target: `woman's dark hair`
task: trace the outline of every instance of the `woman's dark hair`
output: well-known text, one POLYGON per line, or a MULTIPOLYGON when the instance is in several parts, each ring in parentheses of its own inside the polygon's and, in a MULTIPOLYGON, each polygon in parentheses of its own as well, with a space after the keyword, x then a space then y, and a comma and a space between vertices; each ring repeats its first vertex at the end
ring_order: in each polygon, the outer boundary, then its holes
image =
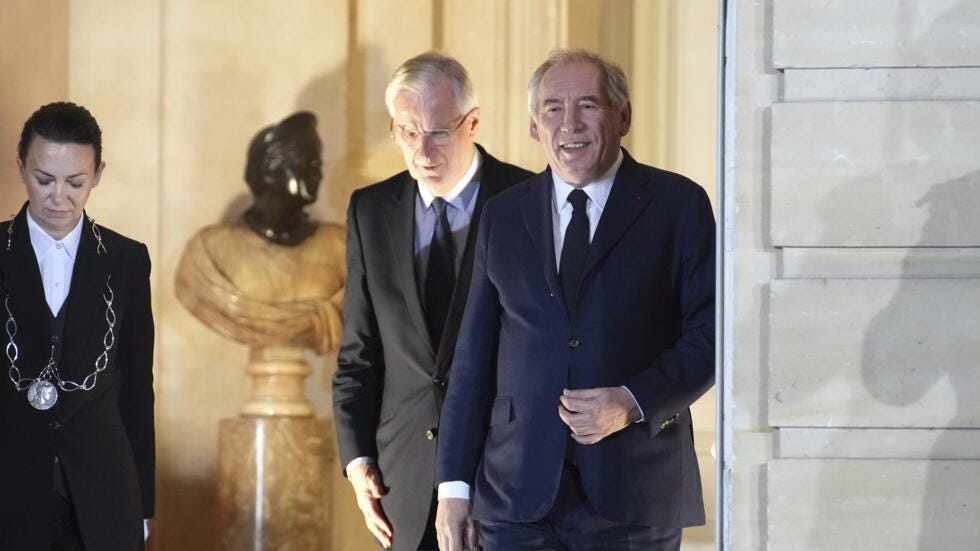
POLYGON ((31 115, 24 125, 18 146, 18 156, 22 163, 26 161, 28 150, 35 135, 55 143, 73 143, 83 145, 92 145, 95 152, 95 171, 101 164, 102 138, 101 130, 96 120, 86 108, 71 102, 54 102, 42 106, 31 115))

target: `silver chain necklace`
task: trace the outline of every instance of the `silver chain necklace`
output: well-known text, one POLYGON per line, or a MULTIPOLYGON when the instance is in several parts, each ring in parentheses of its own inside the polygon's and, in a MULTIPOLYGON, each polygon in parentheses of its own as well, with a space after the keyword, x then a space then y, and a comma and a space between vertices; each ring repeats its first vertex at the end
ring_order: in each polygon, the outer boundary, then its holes
MULTIPOLYGON (((54 406, 58 399, 58 388, 67 393, 79 390, 90 391, 95 387, 98 375, 106 369, 110 353, 115 343, 115 333, 116 315, 113 308, 114 292, 110 285, 111 273, 107 278, 106 284, 107 294, 103 293, 102 298, 106 304, 105 317, 107 324, 107 330, 103 337, 103 351, 94 362, 94 371, 89 374, 79 383, 69 380, 62 379, 54 355, 54 345, 52 345, 50 358, 36 378, 22 377, 16 362, 19 357, 19 349, 15 340, 18 327, 9 304, 10 298, 9 292, 5 294, 4 304, 8 317, 5 324, 5 328, 8 338, 6 353, 9 362, 8 375, 16 390, 21 391, 27 390, 27 399, 30 405, 38 410, 47 410, 54 406)), ((102 242, 101 234, 93 219, 89 217, 93 233, 97 241, 97 254, 103 254, 106 250, 102 242)), ((11 251, 13 228, 16 215, 11 217, 8 227, 7 251, 11 251)))
POLYGON ((85 377, 80 383, 62 378, 54 357, 54 345, 47 363, 36 378, 23 377, 16 363, 19 356, 19 350, 15 340, 17 324, 9 304, 10 297, 9 293, 5 296, 4 305, 8 316, 5 326, 8 337, 6 352, 9 363, 8 376, 18 392, 27 389, 27 399, 31 406, 39 410, 48 410, 58 401, 58 389, 68 393, 79 390, 90 391, 95 387, 98 375, 106 369, 110 353, 115 343, 115 332, 116 316, 113 306, 114 294, 110 284, 111 274, 106 282, 107 294, 103 293, 102 298, 106 305, 105 314, 107 329, 103 337, 103 351, 94 361, 94 370, 85 377))
MULTIPOLYGON (((96 252, 100 255, 106 252, 105 246, 103 245, 101 233, 97 225, 92 217, 88 217, 94 237, 96 238, 96 252)), ((13 229, 17 214, 15 212, 11 217, 7 229, 7 242, 6 249, 8 252, 12 250, 12 243, 13 229)))

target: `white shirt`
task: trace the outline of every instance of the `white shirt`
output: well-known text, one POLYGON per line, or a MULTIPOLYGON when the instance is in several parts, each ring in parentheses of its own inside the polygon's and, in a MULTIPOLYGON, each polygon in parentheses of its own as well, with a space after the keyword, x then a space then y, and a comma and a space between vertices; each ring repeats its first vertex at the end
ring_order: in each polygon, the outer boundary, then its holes
POLYGON ((80 241, 84 218, 82 215, 75 227, 64 237, 60 240, 56 240, 41 228, 26 210, 30 241, 33 247, 41 275, 45 299, 53 316, 57 316, 68 295, 74 264, 80 241))
MULTIPOLYGON (((480 183, 476 176, 482 160, 475 146, 473 156, 470 166, 459 181, 442 198, 447 202, 447 216, 453 236, 455 268, 457 274, 461 265, 469 228, 474 211, 480 183)), ((414 249, 417 281, 424 282, 426 278, 430 246, 438 219, 432 203, 435 197, 424 184, 418 183, 415 205, 415 230, 414 249)))
MULTIPOLYGON (((67 297, 69 291, 75 259, 76 259, 85 217, 81 216, 75 227, 64 237, 60 240, 56 240, 52 237, 35 222, 28 209, 26 212, 30 240, 40 270, 45 299, 53 316, 57 316, 67 297)), ((148 523, 145 518, 143 522, 144 536, 144 542, 148 539, 148 523)))
POLYGON ((618 157, 610 168, 597 180, 579 188, 565 182, 553 171, 552 216, 556 261, 556 266, 560 265, 561 252, 564 242, 564 237, 573 214, 573 205, 567 200, 570 193, 576 189, 582 189, 589 198, 586 205, 590 231, 589 236, 590 243, 594 236, 602 213, 611 191, 615 176, 623 160, 623 155, 621 150, 618 157))

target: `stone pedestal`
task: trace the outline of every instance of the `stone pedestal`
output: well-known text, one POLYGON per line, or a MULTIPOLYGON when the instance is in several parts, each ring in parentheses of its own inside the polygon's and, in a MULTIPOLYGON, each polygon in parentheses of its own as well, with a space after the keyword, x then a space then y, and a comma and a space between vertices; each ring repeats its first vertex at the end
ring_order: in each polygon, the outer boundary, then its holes
POLYGON ((296 347, 251 347, 247 371, 252 381, 251 393, 242 407, 241 414, 251 416, 268 416, 313 417, 315 408, 305 395, 304 380, 313 371, 305 358, 303 349, 296 347))
POLYGON ((226 551, 329 551, 331 540, 330 511, 331 495, 329 466, 331 462, 330 448, 325 440, 333 433, 332 421, 307 418, 275 417, 242 417, 220 421, 219 498, 219 531, 222 547, 226 551))

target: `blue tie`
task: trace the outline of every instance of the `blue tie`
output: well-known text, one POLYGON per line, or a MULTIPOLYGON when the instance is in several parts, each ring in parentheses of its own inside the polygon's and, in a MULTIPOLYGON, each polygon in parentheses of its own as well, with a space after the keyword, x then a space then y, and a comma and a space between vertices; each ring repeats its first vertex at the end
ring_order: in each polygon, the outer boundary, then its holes
POLYGON ((437 218, 430 247, 424 294, 426 318, 433 347, 438 350, 455 284, 455 266, 452 233, 447 214, 447 203, 444 199, 437 197, 432 202, 437 218))
POLYGON ((589 221, 586 209, 588 196, 582 189, 575 189, 568 195, 568 201, 573 205, 573 214, 566 230, 560 258, 559 277, 561 281, 566 305, 570 312, 574 310, 586 255, 589 243, 589 221))

